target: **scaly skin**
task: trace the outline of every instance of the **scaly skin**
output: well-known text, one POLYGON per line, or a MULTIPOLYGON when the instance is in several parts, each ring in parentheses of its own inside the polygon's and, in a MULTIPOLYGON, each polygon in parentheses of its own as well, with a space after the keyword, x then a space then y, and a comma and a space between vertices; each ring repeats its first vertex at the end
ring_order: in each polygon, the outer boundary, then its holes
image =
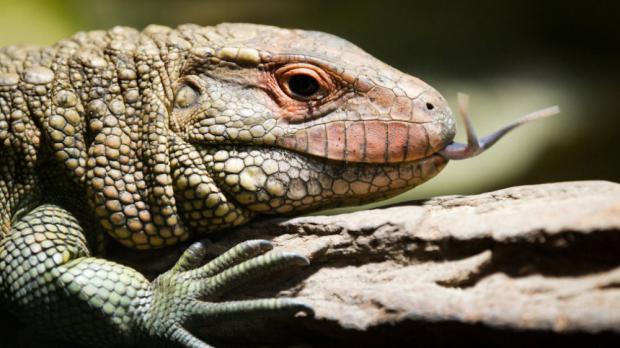
POLYGON ((266 241, 247 241, 204 266, 202 243, 191 245, 174 268, 150 282, 133 269, 103 259, 104 234, 134 249, 159 248, 206 236, 210 232, 243 224, 258 214, 292 214, 332 206, 360 203, 389 197, 422 183, 441 170, 447 161, 435 153, 451 141, 455 133, 453 117, 442 96, 420 80, 389 67, 348 42, 328 34, 245 24, 222 24, 214 27, 184 26, 174 29, 152 25, 141 32, 126 27, 78 34, 51 47, 7 47, 0 50, 0 296, 1 304, 45 334, 90 346, 145 344, 208 347, 186 328, 214 320, 241 321, 252 313, 274 312, 287 315, 312 309, 293 300, 273 299, 236 302, 216 302, 225 291, 244 282, 282 268, 307 264, 305 257, 288 253, 266 253, 272 246, 266 241))

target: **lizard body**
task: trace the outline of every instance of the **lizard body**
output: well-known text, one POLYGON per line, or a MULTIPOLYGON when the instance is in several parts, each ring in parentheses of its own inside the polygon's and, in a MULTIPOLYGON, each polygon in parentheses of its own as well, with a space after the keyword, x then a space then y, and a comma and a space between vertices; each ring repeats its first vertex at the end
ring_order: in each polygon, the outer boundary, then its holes
POLYGON ((208 347, 188 330, 191 324, 228 319, 243 321, 243 315, 270 310, 287 314, 311 309, 290 299, 216 302, 220 294, 246 280, 282 268, 308 263, 304 257, 286 252, 264 254, 272 247, 265 241, 247 241, 203 266, 204 251, 200 242, 189 247, 176 266, 150 283, 134 269, 104 259, 102 238, 106 234, 127 247, 138 249, 160 248, 203 237, 211 232, 243 224, 258 214, 293 214, 333 206, 358 203, 390 197, 420 184, 437 174, 448 161, 437 153, 451 143, 455 133, 454 118, 443 97, 426 83, 384 64, 347 41, 328 34, 247 24, 222 24, 211 28, 185 24, 175 29, 151 25, 141 32, 128 28, 80 33, 49 47, 12 46, 0 49, 0 303, 43 333, 90 346, 146 344, 208 347))

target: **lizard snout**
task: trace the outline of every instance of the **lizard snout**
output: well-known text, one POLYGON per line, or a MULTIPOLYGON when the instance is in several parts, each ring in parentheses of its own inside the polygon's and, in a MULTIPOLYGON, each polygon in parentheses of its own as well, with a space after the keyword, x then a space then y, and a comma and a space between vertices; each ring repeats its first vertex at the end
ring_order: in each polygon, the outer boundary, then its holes
POLYGON ((410 160, 417 159, 429 156, 444 148, 453 141, 456 133, 456 122, 452 111, 444 97, 437 91, 433 88, 427 85, 427 89, 413 102, 418 105, 417 109, 420 116, 414 116, 414 122, 418 122, 424 129, 426 137, 426 147, 423 152, 421 146, 410 160))
POLYGON ((398 83, 391 84, 378 80, 369 81, 367 90, 351 99, 337 112, 309 125, 304 125, 290 128, 290 132, 277 140, 277 144, 285 148, 333 160, 352 163, 391 164, 416 161, 432 155, 452 142, 455 134, 455 123, 453 114, 443 96, 433 88, 419 79, 402 73, 398 83))
POLYGON ((385 163, 412 162, 430 156, 445 147, 452 142, 456 131, 453 113, 444 97, 435 89, 423 81, 415 77, 403 74, 395 86, 378 86, 369 92, 369 98, 375 109, 380 110, 388 110, 385 115, 379 116, 386 128, 385 142, 377 132, 366 132, 367 151, 366 156, 379 163, 382 158, 385 163))

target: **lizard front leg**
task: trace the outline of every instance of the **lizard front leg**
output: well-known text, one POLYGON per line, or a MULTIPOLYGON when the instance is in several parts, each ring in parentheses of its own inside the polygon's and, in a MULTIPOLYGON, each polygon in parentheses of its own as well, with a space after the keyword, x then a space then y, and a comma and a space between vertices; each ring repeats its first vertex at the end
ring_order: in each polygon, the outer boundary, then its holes
POLYGON ((91 256, 84 237, 84 232, 74 217, 67 211, 55 205, 42 205, 27 214, 12 226, 10 233, 0 243, 0 298, 6 307, 46 335, 95 347, 142 344, 149 343, 161 346, 204 347, 210 346, 193 335, 185 328, 192 324, 208 325, 212 321, 231 320, 243 321, 245 315, 267 311, 288 314, 300 311, 311 313, 311 309, 297 301, 286 299, 270 299, 224 302, 215 302, 223 293, 249 279, 258 277, 279 269, 308 263, 307 259, 296 254, 282 252, 264 254, 272 248, 270 242, 257 240, 242 243, 205 265, 202 261, 205 254, 204 244, 199 242, 191 246, 172 269, 150 282, 138 272, 126 266, 91 256))

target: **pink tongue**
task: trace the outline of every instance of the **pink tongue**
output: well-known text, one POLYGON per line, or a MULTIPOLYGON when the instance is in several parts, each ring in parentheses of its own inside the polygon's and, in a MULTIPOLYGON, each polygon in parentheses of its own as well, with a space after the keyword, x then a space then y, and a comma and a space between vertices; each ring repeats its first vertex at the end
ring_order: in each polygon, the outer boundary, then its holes
POLYGON ((468 113, 469 109, 469 96, 460 92, 458 95, 459 111, 467 132, 467 144, 452 142, 438 153, 443 157, 450 160, 457 160, 471 158, 483 152, 489 148, 506 134, 515 128, 522 125, 536 120, 554 115, 560 112, 559 106, 553 106, 530 113, 518 119, 512 123, 489 135, 482 138, 477 137, 468 113))
POLYGON ((299 152, 340 161, 370 163, 392 163, 417 160, 428 155, 427 150, 440 144, 429 144, 428 132, 424 125, 407 122, 395 121, 368 120, 364 121, 338 121, 321 125, 317 125, 297 131, 294 135, 281 138, 277 143, 282 147, 299 152))

